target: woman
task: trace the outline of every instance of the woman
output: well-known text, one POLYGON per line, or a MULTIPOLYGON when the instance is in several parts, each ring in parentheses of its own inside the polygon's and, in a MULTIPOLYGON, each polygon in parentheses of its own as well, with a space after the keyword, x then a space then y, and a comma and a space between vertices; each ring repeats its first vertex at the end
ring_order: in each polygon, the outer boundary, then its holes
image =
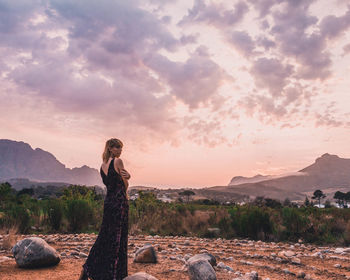
POLYGON ((100 171, 103 182, 106 186, 107 190, 107 194, 104 203, 104 209, 103 218, 100 230, 96 240, 90 251, 89 255, 83 267, 80 280, 92 279, 95 280, 117 280, 122 279, 127 276, 127 256, 128 234, 128 209, 127 192, 128 182, 130 175, 124 168, 123 163, 120 157, 123 145, 119 139, 112 138, 106 142, 105 149, 102 156, 103 160, 100 171))

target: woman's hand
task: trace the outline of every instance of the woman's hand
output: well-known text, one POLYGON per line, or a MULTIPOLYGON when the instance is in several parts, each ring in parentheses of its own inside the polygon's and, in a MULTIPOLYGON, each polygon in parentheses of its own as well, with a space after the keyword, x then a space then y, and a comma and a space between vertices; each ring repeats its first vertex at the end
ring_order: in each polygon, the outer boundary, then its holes
POLYGON ((125 188, 125 192, 128 198, 127 190, 129 185, 128 179, 129 180, 131 176, 130 175, 125 169, 122 160, 119 158, 117 158, 114 163, 115 166, 114 166, 117 171, 118 169, 118 172, 121 176, 123 180, 125 188))
POLYGON ((114 163, 115 167, 115 168, 122 177, 124 179, 129 180, 131 176, 130 175, 125 169, 122 161, 120 158, 117 158, 114 163))
POLYGON ((120 169, 120 174, 124 179, 129 180, 131 176, 130 175, 125 169, 120 169))

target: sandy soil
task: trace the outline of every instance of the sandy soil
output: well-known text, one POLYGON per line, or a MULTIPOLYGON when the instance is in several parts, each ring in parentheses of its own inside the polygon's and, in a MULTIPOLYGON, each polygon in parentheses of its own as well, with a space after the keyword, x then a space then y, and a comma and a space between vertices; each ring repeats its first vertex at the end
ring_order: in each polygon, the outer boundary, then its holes
MULTIPOLYGON (((242 273, 257 271, 261 279, 296 279, 299 272, 303 272, 313 279, 350 279, 350 253, 336 254, 332 247, 318 247, 302 244, 272 243, 256 242, 245 240, 225 240, 172 237, 163 238, 157 237, 129 236, 129 275, 143 270, 161 280, 172 279, 180 280, 189 278, 184 266, 183 258, 188 254, 193 255, 206 250, 217 258, 217 262, 221 262, 242 273), (134 251, 147 243, 151 244, 157 249, 159 262, 155 264, 141 264, 133 263, 134 251), (294 256, 300 260, 300 264, 294 264, 291 257, 282 257, 280 253, 287 250, 294 252, 294 256), (321 256, 311 256, 316 252, 322 252, 321 256)), ((71 254, 75 250, 88 253, 88 248, 90 248, 96 236, 92 235, 56 235, 52 236, 41 236, 60 253, 65 253, 61 261, 57 266, 38 269, 22 269, 17 266, 13 258, 0 262, 0 280, 16 280, 23 279, 27 280, 62 279, 78 279, 82 265, 86 259, 71 254)), ((217 279, 231 280, 238 276, 223 269, 216 268, 217 279)), ((0 250, 0 256, 11 256, 10 251, 0 250)), ((22 235, 20 239, 27 237, 22 235)))

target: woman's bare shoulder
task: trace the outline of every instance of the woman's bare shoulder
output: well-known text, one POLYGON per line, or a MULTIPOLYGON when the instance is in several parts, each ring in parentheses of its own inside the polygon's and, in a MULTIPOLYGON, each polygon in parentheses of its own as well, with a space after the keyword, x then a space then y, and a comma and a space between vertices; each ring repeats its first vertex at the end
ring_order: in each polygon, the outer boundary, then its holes
POLYGON ((115 166, 119 168, 124 168, 123 162, 121 158, 115 158, 114 163, 115 166))

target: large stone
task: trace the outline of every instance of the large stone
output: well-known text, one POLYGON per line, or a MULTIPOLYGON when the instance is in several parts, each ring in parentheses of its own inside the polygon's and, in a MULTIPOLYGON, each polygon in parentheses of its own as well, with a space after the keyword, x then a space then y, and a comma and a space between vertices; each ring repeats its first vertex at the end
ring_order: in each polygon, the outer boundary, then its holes
POLYGON ((211 254, 207 253, 203 253, 201 254, 197 254, 187 260, 188 263, 193 262, 199 260, 205 260, 209 262, 213 267, 217 265, 216 258, 211 254))
POLYGON ((43 239, 36 237, 29 237, 31 238, 26 238, 16 243, 16 244, 12 249, 16 262, 19 267, 26 268, 31 268, 52 266, 58 264, 60 261, 60 257, 56 250, 47 244, 43 239))
POLYGON ((159 280, 153 276, 148 274, 144 272, 139 272, 137 273, 136 273, 123 279, 124 280, 159 280))
POLYGON ((157 263, 157 256, 154 248, 150 245, 145 245, 145 246, 137 250, 135 254, 134 262, 139 263, 157 263))
POLYGON ((216 274, 212 266, 208 261, 203 259, 199 259, 199 260, 189 262, 188 265, 188 271, 190 278, 190 280, 216 280, 216 274))

